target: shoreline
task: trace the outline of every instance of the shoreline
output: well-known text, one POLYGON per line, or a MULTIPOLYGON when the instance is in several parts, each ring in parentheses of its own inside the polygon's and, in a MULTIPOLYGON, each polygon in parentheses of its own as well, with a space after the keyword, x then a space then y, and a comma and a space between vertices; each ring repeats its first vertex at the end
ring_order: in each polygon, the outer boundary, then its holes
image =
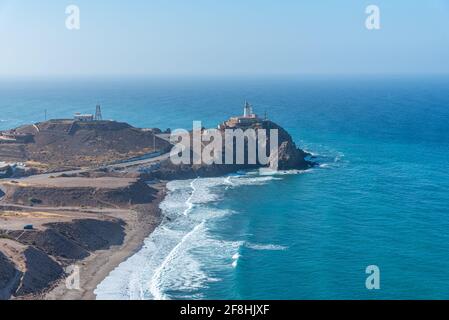
MULTIPOLYGON (((59 152, 50 152, 54 145, 52 138, 58 141, 57 147, 70 149, 69 157, 77 169, 70 168, 57 174, 47 170, 40 174, 36 171, 28 177, 7 178, 0 182, 0 204, 6 209, 0 217, 5 223, 4 228, 0 229, 0 238, 11 239, 14 243, 3 243, 1 251, 8 253, 0 270, 14 270, 25 275, 7 294, 13 299, 78 300, 92 300, 96 298, 95 289, 112 271, 142 248, 145 240, 162 222, 162 213, 159 206, 167 194, 167 182, 202 177, 216 177, 244 170, 273 168, 262 163, 222 164, 177 164, 170 161, 169 142, 152 131, 135 128, 127 124, 113 121, 93 121, 86 124, 77 121, 56 119, 37 124, 42 128, 36 132, 36 125, 25 126, 9 133, 19 138, 23 135, 32 136, 34 140, 21 145, 18 140, 14 148, 27 148, 28 152, 20 155, 21 159, 37 156, 38 164, 68 165, 59 152), (97 167, 96 163, 103 163, 104 154, 97 152, 107 147, 93 138, 98 136, 103 140, 127 150, 126 155, 149 149, 148 142, 158 140, 159 146, 153 145, 153 150, 162 150, 163 154, 153 158, 97 167), (79 285, 80 289, 68 289, 66 283, 67 277, 79 285), (146 181, 159 182, 150 186, 146 181), (74 267, 79 278, 72 271, 74 267)), ((280 134, 278 151, 275 158, 275 170, 308 169, 316 164, 306 159, 309 154, 298 148, 287 131, 270 120, 253 117, 249 127, 279 130, 280 134)), ((234 117, 220 125, 222 134, 226 128, 240 127, 234 117)))
POLYGON ((57 282, 55 286, 42 296, 43 300, 96 300, 96 296, 94 292, 98 285, 118 266, 140 250, 144 244, 145 239, 159 226, 162 220, 160 204, 164 199, 167 193, 166 186, 166 181, 159 187, 157 196, 144 210, 130 211, 133 216, 132 221, 128 221, 125 230, 126 235, 122 245, 112 247, 107 250, 101 250, 94 252, 87 258, 74 264, 80 267, 80 290, 71 290, 67 289, 65 283, 66 277, 57 282))

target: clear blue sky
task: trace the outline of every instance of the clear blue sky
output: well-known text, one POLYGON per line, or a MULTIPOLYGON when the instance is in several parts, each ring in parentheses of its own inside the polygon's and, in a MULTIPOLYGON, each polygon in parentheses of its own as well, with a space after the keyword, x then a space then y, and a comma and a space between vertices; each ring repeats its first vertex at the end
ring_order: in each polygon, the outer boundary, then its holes
POLYGON ((128 1, 108 0, 57 0, 0 0, 0 76, 140 74, 144 75, 177 74, 219 75, 224 74, 300 74, 421 73, 449 73, 449 0, 313 0, 134 0, 128 1), (368 31, 365 27, 365 7, 370 4, 377 4, 381 10, 381 31, 368 31), (68 31, 65 27, 65 7, 70 4, 79 5, 81 12, 81 31, 68 31))

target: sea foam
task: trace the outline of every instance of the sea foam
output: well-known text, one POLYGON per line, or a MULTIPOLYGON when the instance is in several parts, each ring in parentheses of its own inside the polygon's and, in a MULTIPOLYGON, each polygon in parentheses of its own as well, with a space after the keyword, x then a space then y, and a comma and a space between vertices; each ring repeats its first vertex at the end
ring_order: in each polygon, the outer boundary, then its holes
POLYGON ((98 299, 131 299, 136 300, 159 299, 203 299, 202 290, 210 283, 221 281, 206 271, 205 264, 212 264, 219 268, 234 270, 238 265, 240 257, 239 251, 243 246, 255 250, 285 250, 281 246, 246 243, 242 241, 227 241, 216 238, 209 230, 216 222, 225 217, 236 213, 230 210, 217 208, 214 204, 220 201, 228 188, 238 188, 244 185, 262 185, 281 178, 274 175, 262 175, 255 172, 216 178, 202 178, 185 181, 172 181, 167 184, 168 193, 160 207, 166 218, 145 241, 143 248, 130 258, 119 265, 95 290, 98 299))

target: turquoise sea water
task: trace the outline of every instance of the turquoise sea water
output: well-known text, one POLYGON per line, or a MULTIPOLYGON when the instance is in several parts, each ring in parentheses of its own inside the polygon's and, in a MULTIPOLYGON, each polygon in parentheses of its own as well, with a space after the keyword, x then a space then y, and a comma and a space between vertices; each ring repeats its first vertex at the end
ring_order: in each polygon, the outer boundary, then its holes
POLYGON ((45 108, 50 118, 69 117, 75 112, 94 112, 95 104, 102 103, 104 117, 128 122, 140 127, 190 128, 194 119, 212 127, 232 115, 240 114, 245 98, 253 103, 257 112, 267 111, 270 118, 287 129, 299 145, 317 156, 321 166, 305 172, 285 172, 281 173, 251 172, 224 177, 170 182, 168 196, 161 206, 165 215, 169 217, 147 240, 143 249, 118 267, 97 289, 98 298, 129 299, 178 298, 221 299, 356 299, 449 298, 449 77, 330 78, 317 78, 223 79, 131 79, 111 80, 91 79, 34 81, 30 80, 0 81, 0 130, 43 119, 45 108), (381 270, 381 290, 369 292, 365 287, 365 267, 376 264, 381 270))

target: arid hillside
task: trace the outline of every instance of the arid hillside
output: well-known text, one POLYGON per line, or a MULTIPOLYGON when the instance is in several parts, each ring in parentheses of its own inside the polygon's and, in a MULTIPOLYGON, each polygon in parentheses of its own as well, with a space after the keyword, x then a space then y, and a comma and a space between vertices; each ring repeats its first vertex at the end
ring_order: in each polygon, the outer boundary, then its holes
MULTIPOLYGON (((160 222, 159 204, 164 194, 164 186, 150 186, 140 179, 111 177, 90 178, 74 177, 69 178, 61 177, 48 178, 44 177, 35 177, 0 183, 0 299, 22 299, 41 298, 57 285, 65 289, 65 267, 75 264, 82 266, 86 259, 99 259, 89 270, 83 269, 83 282, 102 272, 104 278, 116 265, 113 258, 110 266, 107 262, 115 254, 125 258, 134 252, 148 235, 160 222), (110 248, 116 248, 109 253, 110 248)), ((88 297, 93 299, 92 287, 88 297)))
POLYGON ((151 188, 145 183, 139 180, 133 179, 105 177, 106 178, 64 178, 42 179, 34 179, 29 181, 13 182, 7 182, 0 185, 0 189, 4 195, 2 201, 8 203, 33 206, 42 205, 60 207, 78 206, 92 207, 127 208, 133 205, 148 203, 152 201, 155 190, 151 188))
POLYGON ((26 143, 0 143, 0 154, 3 161, 15 161, 28 162, 28 166, 51 170, 101 165, 140 156, 157 151, 165 151, 170 147, 169 143, 155 136, 152 131, 135 128, 127 124, 113 121, 100 121, 84 122, 69 120, 52 120, 44 122, 21 127, 12 131, 17 134, 33 134, 33 139, 26 143))

